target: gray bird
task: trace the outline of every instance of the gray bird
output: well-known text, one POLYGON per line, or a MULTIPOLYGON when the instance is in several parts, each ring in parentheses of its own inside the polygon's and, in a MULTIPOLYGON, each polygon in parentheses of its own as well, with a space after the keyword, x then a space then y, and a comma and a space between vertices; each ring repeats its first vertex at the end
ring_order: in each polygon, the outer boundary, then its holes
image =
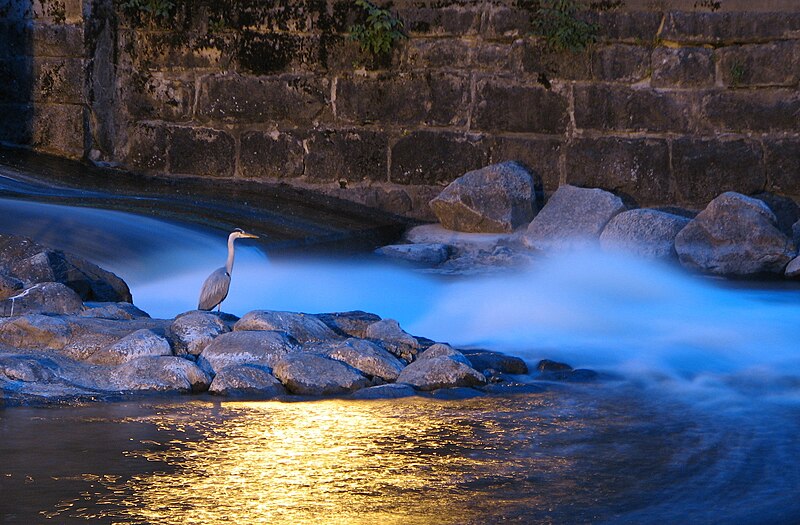
POLYGON ((234 261, 234 240, 241 238, 258 238, 258 236, 244 232, 243 230, 237 228, 228 236, 228 255, 226 265, 215 270, 205 281, 202 287, 198 305, 198 309, 208 311, 212 310, 216 307, 220 310, 220 305, 227 296, 231 280, 231 274, 234 261))

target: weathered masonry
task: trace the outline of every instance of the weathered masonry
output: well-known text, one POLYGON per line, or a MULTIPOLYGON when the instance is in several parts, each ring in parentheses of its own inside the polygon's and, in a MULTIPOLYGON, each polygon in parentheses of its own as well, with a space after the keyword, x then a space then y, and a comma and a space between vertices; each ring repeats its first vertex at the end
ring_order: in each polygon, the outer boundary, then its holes
POLYGON ((592 1, 578 16, 598 25, 597 41, 583 52, 551 51, 530 32, 539 5, 535 0, 427 1, 395 0, 392 9, 405 23, 409 38, 398 45, 389 61, 375 60, 360 51, 347 32, 361 12, 352 0, 259 1, 255 0, 176 0, 168 17, 158 17, 106 0, 0 0, 0 141, 66 156, 110 163, 147 173, 252 179, 315 186, 326 192, 400 213, 426 216, 428 199, 457 176, 488 163, 516 158, 540 174, 546 192, 564 183, 605 188, 629 196, 641 205, 674 204, 699 207, 726 189, 749 194, 765 190, 800 198, 800 3, 790 0, 747 1, 639 0, 592 1))

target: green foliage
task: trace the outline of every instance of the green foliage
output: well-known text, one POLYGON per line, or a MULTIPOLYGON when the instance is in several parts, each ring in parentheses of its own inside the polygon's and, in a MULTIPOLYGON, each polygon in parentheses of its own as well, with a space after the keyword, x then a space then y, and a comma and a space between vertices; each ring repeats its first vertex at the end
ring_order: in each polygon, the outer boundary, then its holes
POLYGON ((577 14, 579 6, 576 0, 540 0, 539 8, 537 9, 533 23, 534 34, 543 37, 548 48, 555 51, 571 51, 575 52, 583 50, 596 41, 598 29, 597 25, 585 22, 577 18, 577 14))
POLYGON ((171 0, 121 0, 120 7, 125 11, 127 15, 135 17, 149 17, 159 19, 166 19, 172 16, 176 4, 171 0))
POLYGON ((350 27, 350 39, 359 43, 361 50, 376 57, 389 55, 395 43, 408 37, 404 32, 404 23, 387 9, 380 8, 368 0, 356 0, 356 5, 362 9, 366 18, 364 22, 350 27))

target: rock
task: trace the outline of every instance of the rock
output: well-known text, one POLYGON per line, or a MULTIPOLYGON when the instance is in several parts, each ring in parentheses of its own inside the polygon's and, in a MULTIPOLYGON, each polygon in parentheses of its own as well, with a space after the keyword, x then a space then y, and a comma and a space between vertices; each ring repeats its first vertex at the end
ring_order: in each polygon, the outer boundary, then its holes
POLYGON ((792 224, 792 234, 791 236, 795 247, 800 248, 800 220, 792 224))
POLYGON ((531 174, 519 163, 510 161, 489 166, 469 172, 450 183, 437 197, 430 201, 430 206, 443 226, 447 229, 468 232, 510 232, 531 220, 534 214, 534 184, 531 174))
POLYGON ((316 396, 345 394, 365 387, 369 385, 368 380, 355 369, 344 363, 329 358, 319 354, 301 352, 286 355, 278 361, 273 370, 274 375, 278 378, 289 391, 295 394, 316 396))
POLYGON ((435 357, 414 362, 405 367, 397 379, 397 383, 404 383, 409 384, 419 389, 428 391, 443 388, 480 386, 486 383, 486 379, 483 375, 468 365, 449 357, 435 357))
POLYGON ((209 389, 209 393, 229 397, 242 397, 266 399, 285 395, 286 391, 282 384, 264 368, 251 365, 233 365, 224 368, 215 376, 209 389))
POLYGON ((785 272, 785 276, 789 278, 794 278, 792 279, 800 278, 800 257, 796 257, 790 261, 787 266, 785 272))
POLYGON ((397 384, 393 383, 391 384, 379 385, 362 389, 357 391, 352 394, 352 399, 364 400, 393 399, 416 396, 417 394, 416 390, 410 386, 405 384, 397 384))
POLYGON ((573 367, 567 364, 554 361, 547 359, 543 359, 545 360, 540 360, 535 369, 540 372, 556 372, 573 370, 573 367))
POLYGON ((187 393, 192 392, 202 392, 208 390, 211 382, 210 377, 196 365, 187 359, 174 356, 162 356, 160 357, 141 357, 127 362, 111 370, 109 377, 109 384, 120 391, 158 391, 163 392, 174 391, 187 393))
POLYGON ((563 185, 555 192, 528 227, 523 239, 525 245, 537 251, 561 251, 596 246, 601 233, 610 220, 626 209, 620 198, 609 192, 598 189, 579 188, 571 185, 563 185))
POLYGON ((392 354, 409 362, 413 361, 420 348, 420 344, 418 340, 401 329, 398 322, 392 319, 385 319, 369 325, 365 333, 365 338, 377 341, 392 354))
POLYGON ((453 387, 451 388, 443 388, 432 391, 431 396, 436 399, 451 401, 464 400, 482 396, 486 394, 473 388, 463 387, 453 387))
POLYGON ((408 242, 416 244, 442 244, 448 246, 452 256, 484 252, 490 253, 499 247, 512 246, 521 244, 521 233, 471 233, 457 232, 446 229, 439 224, 425 224, 409 229, 404 237, 408 242))
POLYGON ((72 329, 64 319, 40 314, 33 314, 9 319, 0 319, 0 343, 17 348, 55 350, 64 348, 69 343, 72 336, 72 329))
POLYGON ((331 358, 345 363, 360 371, 363 375, 376 377, 389 382, 394 382, 402 370, 404 365, 393 355, 383 348, 369 341, 362 339, 351 338, 324 351, 323 354, 331 358))
POLYGON ((55 372, 58 367, 51 359, 39 356, 13 355, 0 355, 0 376, 12 381, 33 382, 48 382, 58 378, 55 372))
POLYGON ((300 348, 296 341, 284 332, 276 331, 258 330, 260 331, 240 331, 225 333, 217 337, 203 350, 198 361, 199 365, 212 375, 229 366, 247 364, 273 368, 282 357, 290 353, 299 351, 300 348))
POLYGON ((438 343, 431 346, 417 356, 418 361, 440 357, 448 357, 464 364, 468 366, 472 366, 467 357, 462 353, 454 349, 446 344, 438 343))
POLYGON ((132 304, 124 302, 89 302, 84 303, 85 309, 79 314, 83 317, 92 317, 116 320, 127 320, 149 318, 149 314, 141 310, 132 304))
POLYGON ((230 327, 212 312, 190 311, 177 317, 168 328, 168 335, 172 339, 176 355, 188 354, 193 355, 199 355, 212 340, 221 334, 230 332, 230 327))
POLYGON ((547 381, 576 382, 586 382, 595 380, 598 376, 596 371, 585 369, 573 369, 573 367, 567 364, 545 359, 538 363, 536 368, 539 373, 539 379, 547 381))
POLYGON ((677 235, 675 245, 680 261, 685 267, 717 275, 736 275, 740 276, 783 272, 787 264, 795 256, 793 242, 777 228, 775 215, 762 201, 733 192, 726 192, 711 201, 706 208, 677 235))
POLYGON ((10 317, 19 315, 39 313, 62 314, 73 314, 83 309, 82 299, 70 288, 63 284, 55 282, 47 282, 36 284, 20 293, 0 302, 0 314, 10 317))
POLYGON ((636 209, 620 213, 610 220, 604 229, 600 237, 600 244, 603 249, 609 251, 619 251, 650 259, 673 259, 677 257, 674 246, 675 236, 691 221, 687 218, 651 209, 636 209))
POLYGON ((165 336, 169 321, 149 318, 129 320, 113 320, 109 319, 75 316, 70 316, 62 318, 67 322, 70 332, 69 342, 57 352, 71 359, 82 361, 87 360, 96 353, 100 352, 136 331, 144 329, 150 330, 159 336, 165 336))
POLYGON ((500 353, 484 350, 473 349, 461 351, 466 357, 473 368, 482 372, 488 369, 491 369, 501 373, 518 375, 525 374, 529 372, 527 365, 522 359, 500 353))
POLYGON ((0 273, 0 300, 2 300, 18 294, 24 287, 22 281, 13 277, 0 273))
POLYGON ((86 360, 91 363, 106 365, 118 365, 142 357, 168 356, 173 354, 171 348, 167 340, 148 329, 140 329, 124 337, 112 345, 94 353, 86 360))
POLYGON ((800 218, 800 207, 792 198, 779 195, 769 192, 763 192, 755 195, 753 197, 765 203, 776 216, 776 225, 779 230, 790 238, 793 238, 793 232, 792 227, 800 218))
POLYGON ((375 254, 390 258, 402 260, 407 262, 429 266, 436 266, 447 260, 450 254, 450 250, 448 246, 440 243, 427 243, 425 244, 401 244, 384 246, 375 250, 375 254))
POLYGON ((364 338, 368 326, 382 319, 377 315, 361 311, 345 312, 318 314, 316 317, 339 335, 346 337, 364 338))
POLYGON ((339 336, 317 317, 309 314, 279 311, 256 310, 247 313, 235 324, 234 331, 275 330, 286 332, 301 343, 337 340, 339 336))

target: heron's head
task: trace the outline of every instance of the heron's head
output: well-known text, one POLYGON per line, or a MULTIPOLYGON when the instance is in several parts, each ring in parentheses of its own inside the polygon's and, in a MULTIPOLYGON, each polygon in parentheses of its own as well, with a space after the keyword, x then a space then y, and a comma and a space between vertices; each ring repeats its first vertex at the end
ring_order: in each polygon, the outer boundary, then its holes
POLYGON ((259 238, 258 236, 250 233, 248 233, 243 230, 239 228, 237 228, 228 236, 232 239, 247 238, 251 238, 255 239, 259 238))

